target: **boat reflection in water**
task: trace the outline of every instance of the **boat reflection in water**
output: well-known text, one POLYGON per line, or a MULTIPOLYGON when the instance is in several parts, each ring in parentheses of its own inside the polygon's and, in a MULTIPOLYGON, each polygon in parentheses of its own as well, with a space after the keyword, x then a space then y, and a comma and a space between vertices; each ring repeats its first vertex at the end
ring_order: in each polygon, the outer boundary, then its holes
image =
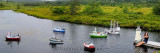
POLYGON ((56 44, 49 43, 49 45, 53 48, 57 47, 56 46, 56 44))
POLYGON ((6 40, 8 46, 9 45, 12 47, 15 45, 20 45, 20 40, 6 40), (17 44, 15 44, 15 43, 16 43, 17 44))
POLYGON ((64 32, 52 32, 56 35, 64 35, 66 33, 64 32))
POLYGON ((56 48, 57 45, 64 45, 62 44, 57 44, 49 43, 49 44, 52 48, 56 48))

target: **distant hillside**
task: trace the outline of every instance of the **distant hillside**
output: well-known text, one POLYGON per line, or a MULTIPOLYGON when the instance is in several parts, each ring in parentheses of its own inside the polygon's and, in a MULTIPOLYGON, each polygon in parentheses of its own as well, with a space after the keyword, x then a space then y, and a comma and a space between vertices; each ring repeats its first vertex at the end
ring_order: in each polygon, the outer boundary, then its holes
POLYGON ((41 0, 0 0, 1 1, 8 1, 19 2, 36 2, 41 0))
MULTIPOLYGON (((134 2, 147 3, 156 3, 160 2, 160 0, 80 0, 78 1, 87 2, 93 1, 97 2, 95 1, 106 2, 134 2)), ((33 2, 46 1, 68 1, 66 0, 5 0, 8 1, 21 2, 33 2)), ((4 0, 0 0, 1 1, 6 1, 4 0)))
MULTIPOLYGON (((39 2, 39 1, 63 1, 63 0, 0 0, 0 1, 13 1, 13 2, 39 2)), ((65 0, 64 1, 65 1, 65 0)))
POLYGON ((145 3, 143 2, 147 3, 145 2, 150 3, 155 3, 160 2, 160 0, 80 0, 83 1, 96 1, 109 2, 142 2, 145 3))

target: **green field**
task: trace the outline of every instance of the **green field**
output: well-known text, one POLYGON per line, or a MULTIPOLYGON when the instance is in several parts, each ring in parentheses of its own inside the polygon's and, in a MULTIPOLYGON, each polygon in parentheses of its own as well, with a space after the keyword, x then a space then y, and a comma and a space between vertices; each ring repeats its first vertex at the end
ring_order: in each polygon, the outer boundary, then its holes
MULTIPOLYGON (((98 26, 109 27, 110 25, 110 21, 119 21, 120 27, 129 28, 134 28, 138 26, 141 26, 143 30, 154 31, 159 31, 160 29, 160 15, 157 15, 153 14, 152 9, 153 9, 152 5, 151 7, 144 7, 146 6, 138 7, 134 6, 131 4, 127 6, 127 4, 123 6, 119 5, 120 6, 101 5, 92 5, 94 6, 85 5, 75 6, 78 7, 78 10, 76 10, 76 14, 75 15, 71 15, 70 12, 70 5, 62 6, 52 6, 48 5, 34 6, 23 6, 23 3, 18 3, 6 2, 7 4, 4 6, 6 7, 0 7, 0 9, 4 10, 5 9, 16 9, 13 11, 20 12, 30 15, 40 18, 47 19, 51 19, 51 20, 67 22, 81 24, 93 25, 98 26), (95 9, 90 9, 90 8, 94 8, 95 9), (16 5, 19 4, 20 6, 16 5), (92 7, 95 6, 97 7, 92 7), (17 8, 18 7, 20 8, 17 8)), ((4 3, 5 3, 5 2, 1 2, 4 3)))
MULTIPOLYGON (((103 10, 106 13, 103 15, 99 15, 99 16, 80 14, 76 15, 64 14, 58 15, 60 14, 51 13, 53 12, 49 9, 51 8, 45 7, 22 7, 21 9, 15 10, 17 11, 25 13, 29 15, 35 16, 39 18, 51 19, 52 20, 61 21, 75 23, 82 24, 86 24, 100 26, 105 26, 109 27, 110 23, 110 21, 119 21, 121 27, 130 27, 128 28, 136 27, 138 25, 143 26, 141 27, 145 30, 154 31, 160 30, 160 16, 158 15, 153 15, 152 13, 152 9, 151 7, 147 8, 148 7, 139 8, 135 8, 131 10, 128 10, 133 12, 128 14, 122 12, 122 8, 116 7, 107 7, 101 6, 103 10), (115 12, 117 13, 113 12, 117 9, 119 9, 115 12), (139 12, 140 12, 140 14, 136 13, 139 12)), ((86 7, 84 6, 82 6, 80 12, 86 7)))

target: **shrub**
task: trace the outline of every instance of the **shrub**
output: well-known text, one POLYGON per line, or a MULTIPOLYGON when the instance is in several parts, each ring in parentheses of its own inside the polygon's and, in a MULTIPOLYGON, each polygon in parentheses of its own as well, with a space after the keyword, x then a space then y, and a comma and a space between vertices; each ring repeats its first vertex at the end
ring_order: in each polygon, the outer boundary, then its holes
POLYGON ((154 14, 159 15, 160 15, 160 5, 155 5, 157 6, 154 6, 152 11, 153 11, 154 14))
POLYGON ((4 4, 2 3, 0 3, 0 7, 4 7, 4 4))
POLYGON ((123 7, 122 3, 119 7, 119 8, 123 8, 123 7))
POLYGON ((102 9, 98 3, 93 3, 91 4, 86 6, 86 7, 83 11, 83 13, 90 15, 95 14, 93 15, 99 14, 97 15, 102 15, 103 14, 103 10, 102 9))
POLYGON ((117 13, 118 11, 117 7, 116 9, 114 9, 113 13, 117 13))
POLYGON ((123 13, 128 13, 129 9, 128 11, 128 7, 124 7, 123 9, 123 13))
POLYGON ((17 5, 17 9, 20 9, 20 5, 18 3, 17 5))
POLYGON ((143 13, 142 12, 138 12, 135 14, 142 14, 143 16, 143 13))
POLYGON ((61 21, 66 21, 71 18, 71 17, 67 15, 65 16, 60 16, 58 20, 61 21))
POLYGON ((133 24, 138 25, 143 26, 143 25, 148 23, 148 21, 146 20, 137 20, 133 22, 135 23, 133 24))
POLYGON ((66 9, 64 8, 66 7, 54 7, 56 8, 51 7, 50 10, 51 8, 52 13, 60 14, 64 14, 66 9))

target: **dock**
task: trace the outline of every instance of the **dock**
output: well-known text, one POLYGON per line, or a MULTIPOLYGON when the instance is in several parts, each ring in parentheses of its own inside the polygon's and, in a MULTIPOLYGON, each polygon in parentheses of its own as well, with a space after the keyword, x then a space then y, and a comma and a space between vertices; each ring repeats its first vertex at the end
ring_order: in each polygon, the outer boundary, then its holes
MULTIPOLYGON (((143 44, 143 46, 152 47, 150 48, 160 49, 160 43, 159 42, 149 41, 145 44, 143 44)), ((140 42, 136 42, 135 40, 134 44, 138 44, 140 42)))
POLYGON ((159 42, 149 41, 148 40, 147 44, 143 44, 146 46, 154 48, 160 49, 160 43, 159 42))
MULTIPOLYGON (((142 45, 145 46, 153 48, 160 49, 160 42, 150 41, 149 41, 145 44, 142 45)), ((139 43, 139 41, 140 43, 142 39, 141 36, 141 30, 139 25, 136 30, 135 38, 134 43, 135 44, 139 43)))

